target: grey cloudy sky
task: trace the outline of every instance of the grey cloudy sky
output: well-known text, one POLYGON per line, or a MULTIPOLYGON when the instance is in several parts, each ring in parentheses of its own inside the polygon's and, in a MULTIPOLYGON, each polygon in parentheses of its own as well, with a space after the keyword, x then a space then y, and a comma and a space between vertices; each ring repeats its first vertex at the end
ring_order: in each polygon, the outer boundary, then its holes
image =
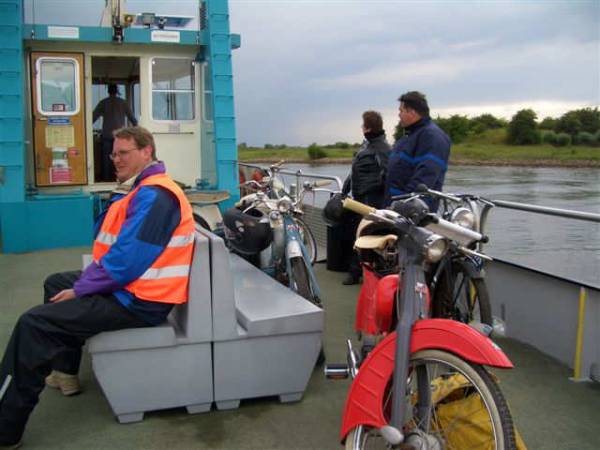
POLYGON ((242 46, 233 55, 238 141, 250 144, 307 144, 313 142, 360 141, 360 114, 367 109, 382 111, 389 135, 397 122, 397 97, 408 90, 420 90, 428 95, 433 116, 456 114, 476 115, 487 112, 508 118, 519 109, 532 107, 540 117, 557 116, 570 109, 600 105, 600 1, 506 1, 298 0, 230 0, 231 31, 242 35, 242 46))
MULTIPOLYGON (((397 97, 406 91, 419 90, 427 94, 433 116, 454 114, 477 115, 486 112, 508 118, 521 108, 533 108, 540 118, 560 115, 570 109, 600 105, 600 0, 493 0, 487 1, 427 0, 229 0, 231 31, 242 35, 242 47, 233 52, 234 78, 238 141, 253 144, 299 144, 361 141, 360 116, 363 110, 374 109, 382 112, 389 135, 397 123, 397 97)), ((105 0, 24 0, 27 22, 98 25, 105 0)), ((128 0, 126 9, 130 12, 152 11, 165 14, 197 15, 197 0, 128 0)))

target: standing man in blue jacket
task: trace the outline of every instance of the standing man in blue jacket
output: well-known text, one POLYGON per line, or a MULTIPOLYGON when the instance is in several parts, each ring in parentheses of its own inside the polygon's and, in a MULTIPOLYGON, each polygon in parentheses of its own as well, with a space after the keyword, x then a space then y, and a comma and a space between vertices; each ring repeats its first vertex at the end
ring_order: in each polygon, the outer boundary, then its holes
MULTIPOLYGON (((431 189, 441 191, 447 169, 451 145, 450 137, 432 121, 429 114, 429 107, 425 95, 416 91, 404 93, 399 99, 400 103, 399 110, 400 125, 405 129, 405 135, 396 142, 391 151, 389 159, 386 186, 386 198, 385 203, 389 205, 393 196, 414 192, 418 184, 424 184, 431 189)), ((428 205, 433 209, 437 209, 437 202, 432 202, 428 205)))

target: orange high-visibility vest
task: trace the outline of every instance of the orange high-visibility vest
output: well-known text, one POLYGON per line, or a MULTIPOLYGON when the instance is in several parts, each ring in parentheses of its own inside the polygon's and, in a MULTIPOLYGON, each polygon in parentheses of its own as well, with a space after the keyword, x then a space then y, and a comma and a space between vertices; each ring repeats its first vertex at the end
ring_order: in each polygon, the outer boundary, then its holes
MULTIPOLYGON (((189 273, 192 259, 194 240, 194 223, 192 209, 182 190, 165 174, 159 174, 150 176, 141 181, 139 185, 125 196, 112 204, 108 211, 93 245, 93 258, 96 263, 101 262, 102 257, 108 252, 111 246, 117 239, 126 217, 126 211, 131 200, 141 187, 151 185, 160 186, 168 190, 176 196, 180 206, 180 221, 165 249, 140 278, 126 285, 125 289, 140 299, 157 302, 178 304, 187 302, 188 296, 188 289, 189 273)), ((129 256, 135 259, 135 254, 129 256)))

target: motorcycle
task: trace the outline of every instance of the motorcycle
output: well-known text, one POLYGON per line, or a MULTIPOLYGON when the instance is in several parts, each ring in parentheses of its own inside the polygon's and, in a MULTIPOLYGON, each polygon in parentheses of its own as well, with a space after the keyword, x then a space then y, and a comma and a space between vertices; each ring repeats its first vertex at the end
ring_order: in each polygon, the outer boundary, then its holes
POLYGON ((374 321, 384 337, 362 361, 347 340, 347 364, 328 364, 324 370, 328 378, 336 379, 352 377, 353 381, 346 401, 340 434, 340 439, 348 450, 362 450, 376 448, 429 449, 434 450, 450 448, 491 448, 499 450, 512 450, 516 448, 514 427, 508 406, 493 376, 485 367, 511 369, 513 364, 497 345, 486 336, 466 324, 448 319, 431 319, 429 290, 426 282, 425 267, 440 261, 448 251, 450 240, 462 242, 465 249, 484 238, 480 233, 448 221, 424 208, 378 210, 347 198, 342 205, 375 223, 384 224, 391 233, 376 238, 396 248, 397 274, 386 275, 377 282, 377 298, 374 321), (424 225, 435 225, 435 233, 424 225))
MULTIPOLYGON (((314 271, 312 267, 317 257, 317 248, 316 241, 310 229, 302 219, 302 202, 306 193, 318 191, 320 187, 330 184, 330 180, 305 181, 300 187, 292 192, 286 191, 284 183, 276 174, 283 161, 265 169, 266 175, 258 179, 247 180, 240 185, 246 192, 255 191, 242 197, 236 205, 236 209, 244 213, 258 212, 268 224, 272 234, 267 247, 257 252, 255 263, 264 271, 289 287, 314 304, 321 307, 320 291, 314 271)), ((228 242, 235 244, 229 235, 228 242)), ((228 227, 224 230, 228 235, 228 227)))
MULTIPOLYGON (((485 263, 493 258, 483 255, 483 244, 488 243, 488 237, 484 235, 481 240, 466 245, 454 239, 450 241, 450 249, 440 261, 431 267, 427 278, 432 297, 432 317, 448 318, 472 324, 489 335, 493 331, 500 336, 504 334, 503 322, 493 319, 490 299, 485 280, 485 263)), ((440 201, 439 215, 444 219, 483 234, 487 216, 494 205, 491 201, 476 195, 444 193, 429 189, 424 185, 419 185, 415 193, 405 196, 404 202, 410 202, 416 199, 434 198, 440 201)), ((435 233, 437 224, 433 223, 426 226, 435 233)))

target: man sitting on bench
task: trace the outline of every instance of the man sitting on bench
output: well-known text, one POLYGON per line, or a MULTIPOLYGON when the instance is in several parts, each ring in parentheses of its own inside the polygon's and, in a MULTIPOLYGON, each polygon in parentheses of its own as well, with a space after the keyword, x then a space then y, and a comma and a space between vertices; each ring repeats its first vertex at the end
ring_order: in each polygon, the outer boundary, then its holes
POLYGON ((93 246, 93 263, 82 272, 65 272, 52 275, 45 282, 45 304, 34 307, 20 317, 14 329, 0 367, 0 447, 19 446, 28 418, 45 384, 59 388, 66 395, 77 393, 79 389, 77 374, 81 357, 81 348, 86 339, 100 332, 157 325, 163 322, 175 304, 185 303, 188 298, 188 280, 194 244, 194 224, 191 207, 182 191, 165 172, 165 165, 156 159, 156 151, 152 133, 141 127, 117 129, 111 158, 115 165, 117 179, 123 186, 130 186, 129 192, 111 197, 108 210, 101 215, 96 225, 97 234, 93 246))

